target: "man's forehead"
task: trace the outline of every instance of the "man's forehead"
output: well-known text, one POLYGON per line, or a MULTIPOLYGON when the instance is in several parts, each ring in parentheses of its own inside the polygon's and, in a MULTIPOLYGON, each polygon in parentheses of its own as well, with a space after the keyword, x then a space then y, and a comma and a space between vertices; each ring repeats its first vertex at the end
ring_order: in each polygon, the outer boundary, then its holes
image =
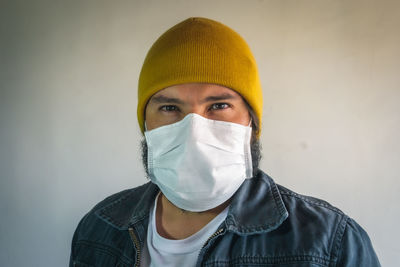
POLYGON ((237 99, 241 97, 237 92, 227 87, 214 84, 195 83, 187 84, 174 85, 163 89, 154 94, 149 101, 164 102, 168 99, 175 99, 196 98, 203 101, 209 101, 227 99, 237 99))

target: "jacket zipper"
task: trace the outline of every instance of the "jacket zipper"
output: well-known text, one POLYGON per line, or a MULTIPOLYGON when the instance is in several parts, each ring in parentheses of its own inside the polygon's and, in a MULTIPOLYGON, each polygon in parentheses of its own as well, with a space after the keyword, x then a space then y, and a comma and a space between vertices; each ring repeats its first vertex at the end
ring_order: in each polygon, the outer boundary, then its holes
MULTIPOLYGON (((198 259, 197 261, 200 261, 199 260, 201 252, 204 248, 209 242, 211 240, 221 234, 224 230, 224 228, 221 228, 218 230, 208 238, 200 250, 198 255, 198 259)), ((196 265, 196 266, 200 266, 199 263, 199 262, 197 262, 196 265)))
POLYGON ((210 240, 217 236, 224 231, 224 228, 222 228, 218 230, 208 238, 204 244, 201 249, 202 249, 208 244, 210 240))
MULTIPOLYGON (((137 252, 137 260, 134 266, 137 267, 141 266, 140 265, 141 255, 140 247, 140 244, 134 232, 134 230, 131 226, 128 230, 131 238, 133 242, 137 252)), ((218 230, 208 238, 202 247, 201 250, 209 243, 209 241, 220 234, 224 231, 224 228, 222 228, 218 230)), ((199 257, 201 252, 201 251, 199 253, 199 257)))
POLYGON ((134 232, 134 230, 131 226, 130 228, 128 228, 129 233, 132 240, 136 249, 137 253, 137 258, 136 262, 134 266, 137 267, 141 266, 140 265, 141 256, 140 245, 140 244, 134 232))

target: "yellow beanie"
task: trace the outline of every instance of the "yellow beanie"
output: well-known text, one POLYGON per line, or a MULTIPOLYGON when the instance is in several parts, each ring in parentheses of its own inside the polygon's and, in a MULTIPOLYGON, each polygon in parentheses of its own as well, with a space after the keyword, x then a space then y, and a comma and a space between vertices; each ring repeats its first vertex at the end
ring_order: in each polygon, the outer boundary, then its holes
POLYGON ((149 51, 146 57, 140 74, 138 88, 138 103, 137 112, 138 120, 142 133, 144 129, 144 118, 145 108, 152 95, 165 88, 174 85, 188 83, 210 83, 225 86, 238 92, 250 105, 261 123, 263 99, 262 92, 255 60, 248 46, 242 37, 230 28, 218 22, 203 18, 190 18, 171 28, 158 38, 149 51))

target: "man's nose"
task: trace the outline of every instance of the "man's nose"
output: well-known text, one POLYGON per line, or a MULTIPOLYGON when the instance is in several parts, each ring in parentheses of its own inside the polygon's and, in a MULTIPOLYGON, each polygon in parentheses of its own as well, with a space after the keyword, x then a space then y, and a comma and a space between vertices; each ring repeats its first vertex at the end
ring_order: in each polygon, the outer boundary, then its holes
POLYGON ((207 111, 204 107, 195 105, 197 106, 191 106, 186 110, 183 113, 183 117, 185 117, 189 114, 193 113, 201 116, 207 118, 207 111))

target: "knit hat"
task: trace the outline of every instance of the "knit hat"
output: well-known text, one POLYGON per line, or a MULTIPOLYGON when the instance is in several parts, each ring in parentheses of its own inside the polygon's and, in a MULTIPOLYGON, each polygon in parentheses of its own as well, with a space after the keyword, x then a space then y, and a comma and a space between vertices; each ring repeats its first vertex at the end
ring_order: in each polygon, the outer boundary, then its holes
POLYGON ((158 38, 147 54, 140 74, 138 86, 138 101, 137 112, 138 120, 142 133, 144 129, 144 118, 145 108, 152 95, 169 86, 187 83, 210 83, 225 86, 239 93, 253 109, 261 125, 263 98, 256 63, 248 45, 240 35, 228 27, 218 22, 204 18, 189 18, 171 28, 158 38))

